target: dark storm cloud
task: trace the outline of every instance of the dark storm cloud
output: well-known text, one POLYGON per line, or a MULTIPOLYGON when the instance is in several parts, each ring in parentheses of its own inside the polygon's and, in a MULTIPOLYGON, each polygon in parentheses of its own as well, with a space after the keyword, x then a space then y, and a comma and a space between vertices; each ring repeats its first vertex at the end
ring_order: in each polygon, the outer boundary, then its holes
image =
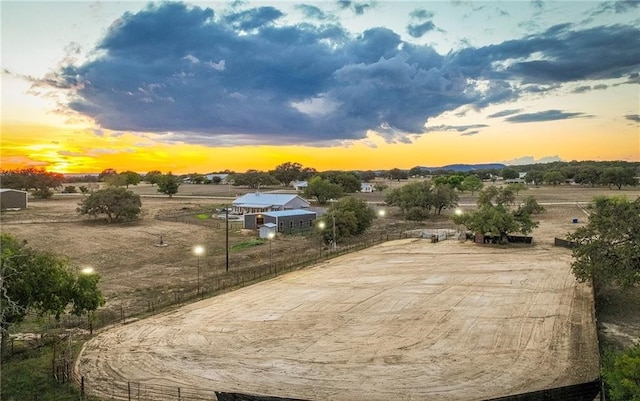
MULTIPOLYGON (((367 130, 376 130, 389 141, 406 141, 407 135, 429 132, 424 126, 428 119, 463 106, 471 106, 476 109, 511 101, 534 90, 542 95, 568 82, 626 77, 630 83, 638 79, 640 29, 630 26, 599 27, 578 31, 567 25, 557 26, 543 33, 480 48, 469 47, 442 56, 433 47, 404 42, 398 34, 386 28, 373 28, 354 36, 338 24, 325 21, 318 25, 308 22, 292 25, 281 24, 282 12, 272 7, 261 7, 219 15, 209 8, 191 7, 181 3, 157 3, 137 13, 127 13, 111 25, 95 50, 95 57, 82 64, 68 63, 37 84, 68 89, 70 95, 67 107, 92 118, 104 129, 127 131, 171 133, 171 138, 191 143, 222 144, 248 143, 295 144, 366 138, 367 130)), ((552 111, 540 114, 512 116, 513 122, 528 118, 535 120, 573 118, 581 114, 552 111)), ((353 8, 353 2, 339 2, 344 8, 353 8)), ((302 11, 320 16, 312 7, 302 11)))
POLYGON ((521 114, 514 116, 506 118, 505 121, 513 123, 518 123, 541 122, 549 121, 562 120, 574 118, 581 118, 586 117, 584 113, 570 112, 565 112, 558 110, 549 110, 535 113, 521 114))

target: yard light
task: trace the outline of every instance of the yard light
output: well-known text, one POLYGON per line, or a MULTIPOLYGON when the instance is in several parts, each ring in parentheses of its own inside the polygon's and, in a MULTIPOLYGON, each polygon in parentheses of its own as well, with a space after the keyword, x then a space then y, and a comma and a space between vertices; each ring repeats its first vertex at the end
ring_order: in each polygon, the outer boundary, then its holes
POLYGON ((269 261, 270 267, 273 266, 272 259, 272 244, 273 240, 275 237, 275 233, 273 232, 269 232, 267 235, 267 237, 269 241, 269 261))
MULTIPOLYGON (((378 217, 383 219, 386 215, 386 210, 384 209, 379 209, 377 213, 378 217)), ((381 230, 381 241, 382 239, 383 234, 386 234, 386 226, 383 222, 383 227, 381 230)), ((388 238, 387 239, 388 241, 388 238)))
POLYGON ((197 291, 198 295, 201 295, 200 282, 200 257, 204 252, 204 247, 200 245, 196 245, 193 249, 193 253, 197 256, 197 291))
POLYGON ((94 273, 95 271, 93 267, 89 266, 85 267, 80 270, 80 273, 86 275, 90 275, 94 273))

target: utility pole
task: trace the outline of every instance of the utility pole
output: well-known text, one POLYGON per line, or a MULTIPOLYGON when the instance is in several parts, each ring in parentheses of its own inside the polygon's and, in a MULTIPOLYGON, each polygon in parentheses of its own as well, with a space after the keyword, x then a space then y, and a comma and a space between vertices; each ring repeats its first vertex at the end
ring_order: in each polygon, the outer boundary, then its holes
POLYGON ((229 270, 229 218, 228 220, 229 214, 228 207, 225 207, 225 212, 226 232, 226 272, 230 271, 229 270))
POLYGON ((333 249, 334 251, 337 249, 336 236, 336 223, 335 214, 332 214, 333 222, 333 249))

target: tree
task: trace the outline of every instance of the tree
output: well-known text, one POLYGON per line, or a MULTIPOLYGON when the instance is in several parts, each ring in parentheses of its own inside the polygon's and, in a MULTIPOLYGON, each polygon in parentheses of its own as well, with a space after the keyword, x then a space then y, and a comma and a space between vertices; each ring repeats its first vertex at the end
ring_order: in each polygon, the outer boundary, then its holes
POLYGON ((126 176, 119 174, 112 174, 104 177, 103 182, 109 187, 122 187, 126 186, 126 176))
POLYGON ((447 185, 437 186, 431 193, 430 202, 434 209, 434 214, 441 214, 442 209, 449 208, 457 206, 459 197, 454 188, 447 185))
POLYGON ((612 401, 640 401, 640 345, 636 345, 608 360, 603 364, 602 373, 605 383, 605 387, 608 391, 608 399, 612 401))
POLYGON ((461 188, 463 191, 470 191, 472 195, 477 191, 478 191, 482 189, 484 185, 482 181, 478 176, 474 175, 470 175, 465 177, 462 183, 461 188))
POLYGON ((620 191, 622 186, 633 186, 637 184, 635 177, 635 173, 634 169, 630 168, 616 167, 608 167, 603 170, 601 177, 601 182, 606 185, 615 185, 620 191))
POLYGON ((101 214, 106 214, 108 222, 116 222, 126 220, 133 220, 137 218, 141 211, 141 201, 139 196, 130 191, 123 188, 118 188, 110 187, 104 189, 98 190, 85 197, 78 205, 77 212, 82 215, 89 215, 96 217, 101 214))
POLYGON ((360 179, 364 182, 370 182, 376 179, 376 174, 374 171, 368 170, 366 171, 362 171, 360 174, 360 179))
POLYGON ((531 219, 531 215, 542 211, 544 209, 530 196, 523 204, 515 206, 515 194, 507 188, 499 188, 492 186, 484 189, 480 192, 477 202, 478 208, 471 212, 458 215, 452 215, 452 220, 457 224, 462 224, 472 231, 500 237, 500 243, 504 244, 508 242, 507 238, 510 233, 518 232, 527 235, 539 224, 531 219))
POLYGON ((427 171, 424 167, 418 166, 414 166, 409 170, 408 175, 410 177, 421 177, 426 174, 428 174, 428 169, 427 171))
POLYGON ((178 192, 179 187, 181 184, 179 177, 175 176, 170 172, 165 175, 160 176, 157 183, 158 188, 157 191, 161 193, 169 195, 169 198, 173 198, 171 197, 178 192))
POLYGON ((361 187, 361 182, 359 177, 354 173, 348 172, 344 172, 336 175, 331 178, 330 181, 338 185, 342 188, 345 193, 354 193, 360 191, 361 187))
POLYGON ((264 186, 277 184, 278 182, 271 174, 264 172, 256 170, 251 169, 241 174, 235 174, 233 178, 233 186, 246 186, 252 189, 259 189, 260 186, 264 186))
POLYGON ((558 185, 564 182, 565 178, 565 177, 561 171, 557 170, 552 170, 543 174, 543 181, 554 186, 558 185))
POLYGON ((117 171, 115 169, 111 168, 106 168, 108 169, 104 169, 100 174, 99 172, 98 179, 99 181, 103 181, 108 177, 113 175, 117 175, 117 171))
POLYGON ((327 211, 326 216, 323 220, 325 229, 323 233, 325 240, 336 240, 362 234, 369 228, 376 217, 375 211, 364 200, 350 196, 341 199, 330 207, 327 211), (333 232, 332 225, 335 217, 336 238, 333 238, 333 232))
POLYGON ((390 179, 399 181, 402 179, 407 179, 408 177, 408 172, 406 171, 401 170, 397 168, 396 168, 389 170, 386 174, 386 176, 390 179))
POLYGON ((501 174, 502 178, 506 180, 511 179, 515 179, 519 177, 519 175, 518 171, 512 168, 506 168, 502 169, 501 174))
POLYGON ((542 183, 544 174, 541 170, 531 170, 529 171, 528 171, 525 177, 525 182, 531 184, 538 185, 542 183))
POLYGON ((67 260, 51 253, 35 250, 26 246, 26 242, 22 242, 8 234, 0 234, 0 310, 2 338, 2 356, 5 355, 6 343, 9 325, 21 322, 29 312, 35 312, 41 315, 52 314, 57 320, 71 304, 71 312, 79 316, 94 311, 100 306, 104 304, 104 299, 98 287, 99 275, 95 275, 89 279, 74 275, 69 268, 67 260))
POLYGON ((53 194, 50 188, 56 188, 61 187, 65 177, 61 174, 48 172, 43 169, 38 169, 30 166, 29 168, 13 170, 3 170, 0 174, 0 179, 3 187, 28 191, 35 190, 32 194, 34 197, 43 199, 50 198, 53 194))
MULTIPOLYGON (((418 207, 425 210, 425 216, 430 211, 433 205, 432 202, 433 198, 432 194, 433 188, 430 182, 424 181, 410 183, 399 188, 394 189, 386 195, 385 202, 389 205, 399 207, 403 215, 410 209, 418 207)), ((414 216, 418 214, 413 213, 414 216)))
POLYGON ((145 176, 145 181, 153 185, 157 184, 158 181, 162 175, 163 174, 159 171, 157 170, 153 170, 148 172, 145 176))
POLYGON ((124 185, 128 188, 130 184, 135 186, 139 184, 141 180, 141 178, 139 174, 135 172, 131 171, 124 171, 126 172, 122 172, 118 175, 124 177, 124 185))
POLYGON ((518 195, 520 191, 527 190, 527 186, 523 183, 512 183, 507 185, 507 187, 517 195, 518 195))
POLYGON ((307 187, 304 192, 306 196, 316 198, 319 204, 326 204, 329 199, 335 199, 341 197, 343 194, 343 188, 337 184, 331 183, 330 181, 319 176, 314 176, 308 183, 307 187))
POLYGON ((602 172, 601 170, 594 166, 584 166, 577 171, 574 177, 574 182, 584 185, 588 185, 593 187, 600 181, 600 177, 602 172))
POLYGON ((295 162, 287 162, 276 166, 275 170, 271 173, 275 179, 279 181, 283 186, 287 186, 293 181, 298 179, 303 168, 302 164, 295 162))
POLYGON ((575 243, 573 254, 572 271, 577 278, 582 281, 591 281, 597 289, 606 284, 614 284, 629 287, 640 282, 640 198, 630 201, 623 197, 607 197, 601 196, 593 199, 588 207, 589 213, 588 223, 568 236, 569 240, 575 243))

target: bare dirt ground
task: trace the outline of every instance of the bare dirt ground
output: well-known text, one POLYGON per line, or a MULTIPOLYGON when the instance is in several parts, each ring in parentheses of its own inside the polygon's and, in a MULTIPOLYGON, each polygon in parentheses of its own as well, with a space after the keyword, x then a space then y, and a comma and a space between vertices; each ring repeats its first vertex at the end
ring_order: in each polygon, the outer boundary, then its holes
MULTIPOLYGON (((521 192, 520 196, 533 195, 548 208, 539 218, 541 226, 534 231, 534 247, 501 249, 447 241, 432 245, 422 241, 392 242, 312 268, 188 306, 176 311, 102 333, 88 344, 77 369, 89 379, 88 388, 101 389, 102 380, 136 381, 316 399, 387 399, 389 395, 405 394, 407 399, 473 400, 589 380, 598 376, 590 289, 574 281, 569 271, 570 251, 551 246, 554 236, 562 237, 587 220, 584 204, 597 195, 625 195, 632 199, 640 195, 640 190, 611 191, 605 188, 543 187, 521 192)), ((226 204, 241 190, 227 186, 183 185, 175 198, 157 197, 155 188, 141 185, 130 189, 143 195, 143 216, 135 223, 111 225, 81 219, 74 211, 81 196, 57 194, 49 201, 31 201, 27 210, 1 213, 1 228, 36 247, 69 256, 73 267, 93 266, 102 276, 101 286, 110 304, 127 304, 152 292, 161 292, 195 284, 196 258, 191 250, 197 243, 207 247, 201 261, 204 278, 224 270, 224 223, 215 219, 202 224, 155 219, 157 215, 179 212, 189 213, 226 204), (167 247, 157 247, 161 234, 167 247)), ((301 250, 319 247, 318 238, 279 238, 271 244, 274 258, 286 258, 301 250)), ((232 256, 233 269, 263 261, 270 251, 264 244, 232 256)), ((625 313, 612 313, 610 322, 626 337, 640 335, 640 319, 629 323, 625 313)), ((405 226, 391 210, 385 219, 379 219, 372 230, 393 232, 405 226)), ((455 228, 445 215, 423 222, 424 228, 455 228)), ((232 226, 230 245, 256 235, 232 226)), ((471 208, 476 198, 466 193, 459 199, 463 209, 471 208)), ((382 194, 358 194, 371 202, 381 202, 382 194)))
POLYGON ((448 240, 433 245, 423 238, 387 242, 362 252, 346 255, 310 269, 298 271, 227 294, 201 301, 168 313, 104 331, 87 343, 76 368, 85 378, 86 388, 103 395, 112 394, 113 384, 103 379, 201 388, 317 400, 379 400, 398 399, 477 400, 591 381, 598 377, 598 355, 591 289, 576 282, 569 269, 570 253, 564 249, 545 246, 504 249, 448 240))

